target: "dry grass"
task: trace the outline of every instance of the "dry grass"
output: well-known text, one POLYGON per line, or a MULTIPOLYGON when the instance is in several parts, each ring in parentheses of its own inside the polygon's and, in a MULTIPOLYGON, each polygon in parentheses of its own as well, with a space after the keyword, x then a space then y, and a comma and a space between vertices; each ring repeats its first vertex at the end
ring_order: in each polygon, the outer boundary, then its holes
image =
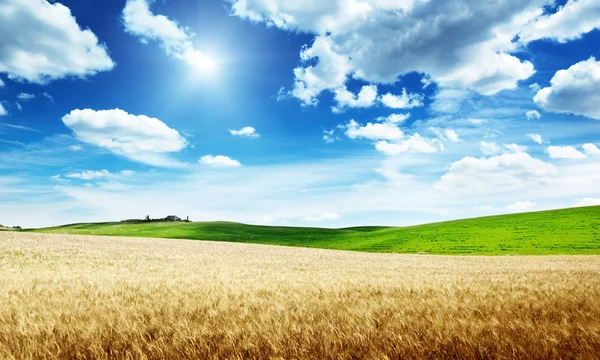
POLYGON ((175 359, 236 358, 320 358, 343 359, 419 358, 502 359, 600 358, 600 257, 589 256, 513 257, 464 257, 376 254, 239 244, 153 239, 114 238, 0 232, 0 359, 85 358, 175 359))

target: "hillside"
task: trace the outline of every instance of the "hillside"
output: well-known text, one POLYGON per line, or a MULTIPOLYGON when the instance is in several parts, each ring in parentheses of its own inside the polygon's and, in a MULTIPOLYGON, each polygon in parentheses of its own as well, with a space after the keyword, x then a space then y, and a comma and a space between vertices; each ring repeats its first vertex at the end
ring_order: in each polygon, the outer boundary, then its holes
POLYGON ((29 230, 44 233, 52 233, 169 238, 253 243, 375 252, 496 255, 509 254, 531 255, 538 254, 600 254, 600 206, 594 206, 538 212, 493 216, 436 223, 406 227, 363 227, 336 229, 260 226, 226 222, 154 223, 90 223, 29 230))

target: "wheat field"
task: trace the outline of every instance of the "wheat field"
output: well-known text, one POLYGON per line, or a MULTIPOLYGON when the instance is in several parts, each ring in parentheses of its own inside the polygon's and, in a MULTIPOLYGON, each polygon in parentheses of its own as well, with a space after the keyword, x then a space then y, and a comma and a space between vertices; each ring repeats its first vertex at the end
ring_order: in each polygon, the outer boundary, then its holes
POLYGON ((600 359, 600 256, 522 256, 478 257, 378 254, 217 242, 0 232, 0 359, 360 359, 448 358, 465 359, 600 359))

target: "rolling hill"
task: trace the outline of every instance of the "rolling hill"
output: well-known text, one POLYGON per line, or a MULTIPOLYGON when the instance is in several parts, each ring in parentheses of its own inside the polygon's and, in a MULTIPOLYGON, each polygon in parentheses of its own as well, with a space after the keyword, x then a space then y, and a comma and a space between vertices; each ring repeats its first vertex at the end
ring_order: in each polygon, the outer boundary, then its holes
POLYGON ((362 227, 335 229, 249 225, 229 222, 117 223, 84 223, 45 228, 25 230, 43 233, 54 233, 189 239, 252 243, 333 249, 375 252, 444 254, 503 255, 511 254, 526 255, 559 254, 600 254, 600 206, 556 210, 475 218, 404 227, 362 227))

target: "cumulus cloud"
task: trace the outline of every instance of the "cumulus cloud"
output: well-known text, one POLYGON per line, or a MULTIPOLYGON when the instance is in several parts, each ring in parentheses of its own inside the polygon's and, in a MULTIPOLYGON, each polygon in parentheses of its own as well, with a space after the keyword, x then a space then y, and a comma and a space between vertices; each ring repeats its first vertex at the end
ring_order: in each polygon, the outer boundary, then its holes
POLYGON ((377 123, 367 123, 366 125, 362 126, 354 120, 350 120, 346 127, 346 131, 345 133, 350 139, 363 138, 373 140, 395 140, 403 138, 404 134, 395 123, 391 122, 377 123))
POLYGON ((321 222, 327 220, 334 220, 340 218, 340 214, 327 212, 326 213, 322 213, 318 215, 307 216, 303 218, 303 221, 308 222, 321 222))
POLYGON ((600 205, 600 198, 596 198, 586 197, 588 198, 578 199, 576 203, 573 204, 573 207, 594 206, 600 205))
POLYGON ((0 104, 0 116, 3 116, 8 114, 8 113, 4 107, 3 106, 1 102, 0 104))
POLYGON ((593 56, 589 59, 575 64, 565 70, 558 70, 550 81, 550 86, 542 89, 538 91, 534 98, 536 104, 546 110, 559 113, 569 113, 581 115, 600 120, 600 107, 596 105, 600 103, 600 62, 596 61, 593 56))
POLYGON ((472 89, 487 96, 505 89, 514 89, 519 81, 530 77, 535 71, 532 62, 520 60, 510 53, 517 51, 519 44, 513 40, 523 27, 542 14, 545 0, 512 0, 490 3, 472 0, 458 1, 439 0, 394 2, 390 1, 344 0, 323 1, 311 0, 303 1, 301 7, 296 0, 232 0, 232 12, 235 16, 290 31, 298 31, 316 35, 314 41, 301 50, 302 65, 294 70, 296 80, 292 94, 307 104, 314 104, 318 95, 325 90, 334 91, 343 87, 348 78, 355 78, 371 83, 395 83, 400 76, 413 72, 427 74, 427 83, 433 81, 445 88, 472 89))
POLYGON ((502 152, 502 148, 497 144, 495 142, 491 142, 481 141, 480 144, 480 151, 485 155, 497 155, 501 153, 502 152))
POLYGON ((250 138, 259 138, 260 134, 256 132, 255 128, 254 128, 250 126, 246 126, 238 130, 229 130, 230 134, 234 136, 238 136, 250 138))
POLYGON ((600 155, 600 150, 596 145, 589 143, 587 143, 582 146, 582 147, 586 154, 591 156, 595 156, 600 155))
POLYGON ((410 136, 405 140, 399 142, 393 143, 386 141, 380 141, 375 144, 375 148, 379 151, 387 155, 391 156, 398 155, 404 153, 432 153, 438 150, 417 133, 410 136))
POLYGON ((551 159, 582 159, 586 157, 586 155, 578 150, 572 146, 549 146, 546 150, 549 155, 551 159))
POLYGON ((540 16, 525 26, 519 33, 520 42, 529 42, 540 39, 550 39, 555 40, 561 43, 580 38, 582 35, 600 27, 600 3, 596 0, 570 0, 555 13, 540 16))
POLYGON ((142 115, 132 115, 120 109, 105 110, 77 109, 62 117, 63 123, 72 130, 77 140, 105 149, 134 161, 156 166, 180 166, 184 165, 169 157, 168 154, 178 152, 187 146, 187 141, 176 131, 158 119, 142 115))
POLYGON ((338 105, 332 109, 334 112, 338 112, 342 111, 344 107, 355 108, 364 108, 373 106, 375 104, 377 97, 377 87, 374 85, 364 85, 358 94, 359 95, 355 95, 349 91, 348 91, 346 87, 341 88, 334 91, 334 98, 338 105))
POLYGON ((290 94, 302 101, 303 105, 316 105, 318 102, 317 96, 324 90, 335 90, 343 87, 346 80, 346 76, 351 70, 348 58, 337 54, 333 48, 335 46, 330 38, 326 37, 317 37, 311 47, 304 47, 300 53, 300 58, 303 63, 307 64, 313 59, 318 58, 319 62, 315 65, 308 65, 294 69, 295 80, 293 89, 290 94))
POLYGON ((166 54, 185 61, 191 65, 205 67, 214 67, 214 62, 207 56, 193 47, 192 39, 195 35, 186 28, 179 26, 177 22, 168 18, 163 15, 155 15, 149 10, 149 0, 128 0, 122 12, 122 16, 126 32, 138 37, 142 43, 146 43, 151 40, 158 41, 166 54))
POLYGON ((485 158, 466 157, 451 164, 449 171, 443 175, 435 187, 440 190, 464 193, 498 193, 522 189, 549 181, 558 171, 554 165, 534 158, 524 152, 513 152, 485 158))
POLYGON ((96 74, 98 72, 111 70, 115 65, 111 59, 105 46, 99 43, 95 34, 90 29, 82 30, 71 13, 69 8, 57 2, 53 3, 43 0, 5 0, 0 5, 0 34, 14 34, 14 36, 3 36, 0 40, 0 73, 6 73, 10 79, 43 84, 55 79, 70 77, 84 77, 96 74))
POLYGON ((389 122, 399 124, 397 123, 402 123, 409 119, 410 117, 410 113, 402 114, 403 113, 398 113, 396 114, 392 114, 386 117, 381 117, 377 118, 378 121, 385 122, 389 122))
POLYGON ((26 101, 31 100, 35 98, 35 95, 27 93, 19 93, 16 98, 22 101, 26 101))
POLYGON ((521 211, 525 210, 530 209, 536 206, 536 203, 535 203, 528 201, 518 201, 513 204, 506 206, 506 209, 512 211, 521 211))
POLYGON ((526 112, 526 116, 528 120, 536 119, 540 119, 541 118, 541 114, 538 111, 534 110, 530 110, 526 112))
POLYGON ((69 148, 69 150, 74 151, 83 151, 83 147, 80 145, 70 145, 69 148))
POLYGON ((238 161, 226 156, 222 155, 215 155, 217 156, 209 155, 204 155, 199 161, 200 164, 205 165, 211 167, 240 167, 242 164, 238 161))
POLYGON ((415 107, 419 107, 423 106, 423 95, 414 93, 408 93, 404 87, 401 95, 395 95, 388 93, 382 96, 381 99, 382 104, 390 108, 397 109, 411 108, 415 107))
POLYGON ((537 134, 527 134, 528 137, 533 141, 538 144, 542 144, 543 143, 543 139, 541 135, 537 134))

